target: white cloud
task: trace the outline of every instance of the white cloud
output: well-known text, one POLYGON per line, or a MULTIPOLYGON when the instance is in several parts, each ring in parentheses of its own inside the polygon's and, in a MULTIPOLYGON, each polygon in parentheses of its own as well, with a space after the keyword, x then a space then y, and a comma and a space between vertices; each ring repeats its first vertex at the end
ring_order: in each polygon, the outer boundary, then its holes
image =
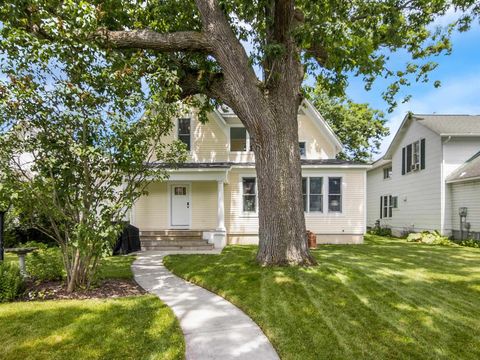
POLYGON ((388 148, 401 123, 408 111, 420 114, 428 114, 432 113, 443 114, 467 114, 476 115, 480 114, 480 103, 478 100, 480 92, 480 71, 473 73, 464 75, 460 77, 452 78, 443 80, 443 86, 438 89, 431 89, 423 94, 412 98, 410 102, 399 105, 391 115, 388 124, 390 128, 390 135, 383 140, 380 150, 379 158, 388 148))

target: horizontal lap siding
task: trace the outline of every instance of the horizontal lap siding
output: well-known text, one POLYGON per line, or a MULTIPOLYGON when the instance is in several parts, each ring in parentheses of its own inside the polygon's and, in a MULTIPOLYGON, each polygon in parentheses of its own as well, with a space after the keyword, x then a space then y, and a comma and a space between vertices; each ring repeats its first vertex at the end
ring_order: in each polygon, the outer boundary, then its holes
POLYGON ((148 186, 148 195, 140 197, 135 204, 134 211, 134 225, 138 227, 141 230, 159 230, 168 228, 168 198, 167 183, 155 182, 148 186))
POLYGON ((315 125, 313 120, 307 116, 303 115, 298 115, 299 137, 299 141, 302 142, 302 141, 306 142, 306 158, 311 159, 322 159, 335 158, 336 154, 334 146, 328 141, 324 133, 315 125))
MULTIPOLYGON (((313 214, 305 213, 307 229, 317 234, 363 234, 365 229, 365 206, 364 201, 366 186, 364 182, 365 170, 343 170, 345 171, 336 170, 334 176, 338 175, 343 177, 343 209, 342 213, 328 213, 328 208, 324 209, 324 214, 313 214)), ((324 177, 324 181, 328 181, 329 172, 324 170, 322 174, 324 177)), ((326 192, 324 196, 329 196, 326 192)))
POLYGON ((439 230, 441 217, 441 174, 442 152, 441 140, 439 136, 420 124, 413 122, 401 140, 393 155, 392 162, 392 179, 383 179, 383 166, 368 172, 367 190, 368 198, 368 209, 367 224, 372 227, 376 220, 380 218, 380 195, 386 195, 398 196, 398 209, 393 209, 393 216, 389 219, 381 219, 382 226, 388 226, 400 233, 405 230, 439 230), (402 147, 422 138, 426 138, 426 169, 402 175, 402 147))
MULTIPOLYGON (((343 214, 306 214, 306 224, 308 229, 318 234, 363 234, 365 226, 365 211, 364 196, 365 198, 364 170, 343 169, 333 169, 329 170, 303 170, 303 176, 324 176, 324 181, 328 181, 328 176, 343 176, 343 214)), ((226 224, 228 232, 234 234, 258 234, 258 217, 255 215, 247 215, 242 212, 242 198, 241 177, 250 176, 255 176, 254 170, 233 169, 230 173, 229 178, 229 182, 225 189, 226 205, 225 209, 226 217, 226 224)))
POLYGON ((203 182, 193 182, 192 185, 192 229, 216 229, 217 209, 217 182, 209 181, 203 182))
POLYGON ((453 229, 456 230, 460 230, 460 227, 458 211, 459 207, 467 207, 467 216, 466 221, 471 223, 470 231, 480 232, 480 181, 473 181, 475 182, 470 182, 451 184, 452 196, 452 204, 451 209, 453 229))

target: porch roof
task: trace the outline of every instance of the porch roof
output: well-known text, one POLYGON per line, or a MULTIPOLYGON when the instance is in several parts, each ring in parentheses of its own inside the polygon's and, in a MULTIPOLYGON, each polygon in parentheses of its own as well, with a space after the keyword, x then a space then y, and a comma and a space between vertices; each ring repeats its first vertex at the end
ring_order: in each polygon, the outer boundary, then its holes
MULTIPOLYGON (((150 166, 165 168, 180 169, 217 169, 221 170, 223 169, 227 170, 233 167, 255 167, 255 162, 189 162, 187 163, 183 163, 176 166, 164 163, 150 163, 150 166)), ((301 165, 306 167, 310 166, 349 167, 362 167, 369 168, 371 165, 360 162, 337 159, 301 159, 301 165)))

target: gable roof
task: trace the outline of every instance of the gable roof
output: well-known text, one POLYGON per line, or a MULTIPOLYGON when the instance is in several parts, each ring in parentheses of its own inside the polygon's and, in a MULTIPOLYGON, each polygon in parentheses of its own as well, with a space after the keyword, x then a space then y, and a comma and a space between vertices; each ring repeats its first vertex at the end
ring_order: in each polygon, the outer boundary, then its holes
MULTIPOLYGON (((325 134, 327 139, 334 147, 338 152, 342 151, 343 145, 333 130, 322 116, 309 100, 305 99, 299 109, 299 113, 303 113, 313 119, 314 123, 319 129, 323 133, 325 134)), ((226 127, 227 119, 237 118, 234 112, 228 107, 225 106, 219 109, 215 109, 214 112, 216 116, 221 118, 224 126, 226 127)))
POLYGON ((414 118, 420 123, 441 136, 451 136, 456 135, 463 136, 476 135, 480 136, 480 115, 441 115, 433 114, 429 115, 425 114, 413 114, 414 118))
POLYGON ((411 123, 415 121, 431 130, 440 136, 480 136, 480 115, 458 115, 436 114, 418 114, 408 113, 405 117, 382 159, 389 160, 393 157, 393 151, 411 123))
POLYGON ((469 159, 446 178, 446 183, 458 182, 462 182, 471 180, 480 179, 480 151, 479 151, 469 159))

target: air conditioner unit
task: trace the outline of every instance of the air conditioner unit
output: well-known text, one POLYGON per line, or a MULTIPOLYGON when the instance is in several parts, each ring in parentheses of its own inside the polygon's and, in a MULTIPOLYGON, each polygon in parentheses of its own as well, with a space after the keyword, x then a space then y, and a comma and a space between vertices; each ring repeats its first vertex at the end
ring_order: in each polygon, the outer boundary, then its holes
POLYGON ((413 164, 411 166, 411 170, 416 171, 420 170, 420 164, 418 163, 413 164))

